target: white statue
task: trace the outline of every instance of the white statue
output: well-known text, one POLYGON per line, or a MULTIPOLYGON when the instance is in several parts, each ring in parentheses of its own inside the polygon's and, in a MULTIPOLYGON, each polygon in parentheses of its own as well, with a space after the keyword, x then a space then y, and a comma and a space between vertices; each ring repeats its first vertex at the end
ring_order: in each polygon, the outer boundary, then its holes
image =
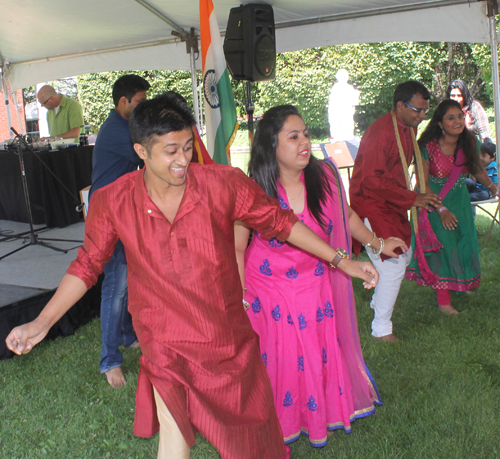
POLYGON ((332 87, 330 94, 328 112, 330 128, 330 135, 334 142, 349 140, 354 139, 354 118, 355 106, 359 104, 360 96, 360 91, 356 90, 352 85, 348 84, 349 75, 346 69, 341 69, 336 73, 337 82, 332 87))

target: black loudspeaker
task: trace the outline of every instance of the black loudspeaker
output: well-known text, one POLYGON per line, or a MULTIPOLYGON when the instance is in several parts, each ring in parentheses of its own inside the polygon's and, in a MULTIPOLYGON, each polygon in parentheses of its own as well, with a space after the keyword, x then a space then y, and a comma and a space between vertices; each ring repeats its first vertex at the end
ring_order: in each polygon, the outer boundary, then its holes
POLYGON ((260 81, 273 80, 275 76, 276 56, 274 16, 272 6, 265 4, 245 4, 230 10, 223 48, 227 64, 233 78, 237 80, 260 81))

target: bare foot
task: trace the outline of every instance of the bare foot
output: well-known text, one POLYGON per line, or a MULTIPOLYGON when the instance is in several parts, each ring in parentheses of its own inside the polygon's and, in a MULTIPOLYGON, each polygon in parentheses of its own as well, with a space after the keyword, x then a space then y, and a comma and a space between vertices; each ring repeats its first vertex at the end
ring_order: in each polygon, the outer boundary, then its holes
POLYGON ((459 314, 459 313, 453 306, 449 305, 438 305, 438 310, 447 315, 452 315, 459 314))
POLYGON ((125 385, 126 384, 126 380, 123 374, 122 369, 121 367, 115 367, 105 373, 107 378, 108 383, 114 388, 121 387, 125 385))
POLYGON ((135 348, 140 348, 140 344, 139 341, 137 341, 130 347, 135 348))
POLYGON ((390 334, 379 337, 375 337, 374 335, 370 335, 376 340, 390 343, 396 343, 402 341, 392 333, 390 334))

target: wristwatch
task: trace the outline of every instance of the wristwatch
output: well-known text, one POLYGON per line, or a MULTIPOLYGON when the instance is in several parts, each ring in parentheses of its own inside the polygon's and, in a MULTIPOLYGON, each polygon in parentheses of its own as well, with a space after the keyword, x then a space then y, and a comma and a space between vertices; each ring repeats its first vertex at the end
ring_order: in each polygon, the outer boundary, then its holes
POLYGON ((330 267, 335 268, 337 267, 341 260, 348 258, 349 258, 349 254, 343 249, 341 248, 337 248, 336 251, 336 255, 330 263, 329 262, 330 267))

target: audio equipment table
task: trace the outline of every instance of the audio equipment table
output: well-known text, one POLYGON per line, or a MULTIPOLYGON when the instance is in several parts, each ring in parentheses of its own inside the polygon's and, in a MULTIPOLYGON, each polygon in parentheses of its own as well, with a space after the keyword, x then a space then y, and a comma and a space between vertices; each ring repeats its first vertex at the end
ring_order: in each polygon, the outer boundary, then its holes
MULTIPOLYGON (((49 227, 64 227, 77 222, 82 218, 82 213, 75 210, 77 204, 34 156, 33 152, 25 151, 23 156, 34 224, 44 224, 49 227)), ((59 150, 34 152, 77 197, 80 190, 91 183, 92 159, 93 146, 79 146, 59 150)), ((0 151, 0 219, 22 222, 28 222, 29 218, 24 200, 18 154, 14 151, 0 151)))

